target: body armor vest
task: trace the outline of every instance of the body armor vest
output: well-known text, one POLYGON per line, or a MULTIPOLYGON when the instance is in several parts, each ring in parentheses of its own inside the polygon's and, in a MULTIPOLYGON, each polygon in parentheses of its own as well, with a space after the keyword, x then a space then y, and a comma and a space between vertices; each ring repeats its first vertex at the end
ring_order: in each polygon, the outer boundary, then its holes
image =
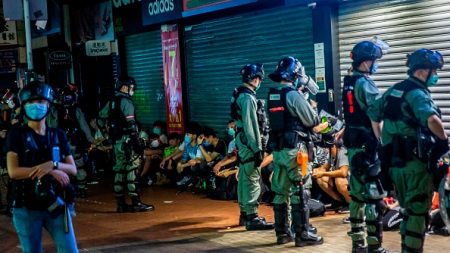
POLYGON ((407 111, 409 115, 414 115, 411 107, 404 98, 407 93, 413 90, 418 89, 425 89, 425 88, 417 84, 412 81, 407 79, 399 83, 394 85, 390 94, 386 98, 386 102, 383 108, 383 113, 386 118, 393 121, 397 121, 401 120, 412 127, 416 127, 419 124, 416 119, 415 119, 410 116, 406 116, 401 112, 397 110, 393 110, 392 108, 403 108, 407 111))
POLYGON ((237 121, 238 120, 242 121, 242 115, 239 113, 240 109, 238 105, 237 104, 237 100, 239 96, 241 93, 245 93, 255 96, 253 91, 250 89, 244 86, 240 86, 240 87, 234 89, 231 100, 230 110, 230 114, 231 118, 237 121))
POLYGON ((292 87, 285 87, 287 88, 279 89, 271 88, 269 92, 268 106, 269 118, 269 122, 271 122, 271 129, 268 146, 268 150, 273 151, 278 151, 288 147, 290 149, 298 147, 296 146, 303 141, 310 141, 310 136, 299 118, 292 116, 287 107, 286 98, 287 93, 292 91, 299 92, 292 87))
POLYGON ((119 139, 126 133, 127 125, 128 127, 127 122, 123 112, 121 110, 121 103, 122 99, 126 99, 130 101, 131 104, 133 102, 132 101, 130 97, 121 95, 119 94, 120 95, 116 95, 112 101, 110 101, 110 112, 109 117, 110 131, 109 136, 115 140, 119 139))
POLYGON ((81 130, 79 122, 76 115, 76 106, 71 106, 69 107, 61 107, 57 109, 58 115, 58 127, 63 130, 66 134, 69 141, 71 145, 77 147, 86 146, 87 142, 87 138, 81 130))
POLYGON ((269 122, 271 122, 271 131, 276 132, 287 132, 297 131, 304 132, 304 127, 299 118, 292 116, 287 107, 286 102, 286 96, 288 92, 293 91, 297 92, 295 88, 291 87, 280 89, 271 88, 269 92, 268 108, 269 114, 269 122))
POLYGON ((343 102, 344 118, 347 125, 352 126, 361 126, 371 128, 371 122, 369 118, 365 112, 361 108, 355 97, 355 87, 356 81, 360 78, 366 78, 362 75, 352 75, 344 77, 344 83, 342 95, 343 97, 343 102))

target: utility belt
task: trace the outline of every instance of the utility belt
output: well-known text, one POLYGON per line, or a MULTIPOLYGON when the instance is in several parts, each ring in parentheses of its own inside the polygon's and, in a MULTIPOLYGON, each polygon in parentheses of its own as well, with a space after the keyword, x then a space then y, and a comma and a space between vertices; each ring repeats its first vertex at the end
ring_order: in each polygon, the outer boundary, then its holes
POLYGON ((292 149, 297 148, 300 143, 310 143, 311 139, 309 134, 301 131, 291 130, 290 131, 282 132, 271 132, 269 138, 268 145, 271 151, 279 151, 285 148, 290 149, 292 149))

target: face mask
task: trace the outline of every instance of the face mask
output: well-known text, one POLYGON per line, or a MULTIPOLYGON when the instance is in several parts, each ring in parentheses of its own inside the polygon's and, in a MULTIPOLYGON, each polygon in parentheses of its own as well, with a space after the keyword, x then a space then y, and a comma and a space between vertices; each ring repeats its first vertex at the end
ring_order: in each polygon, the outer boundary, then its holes
POLYGON ((233 136, 235 136, 235 132, 234 128, 228 128, 228 135, 235 137, 233 136))
POLYGON ((32 121, 39 121, 43 119, 47 114, 48 110, 48 105, 39 103, 26 103, 24 107, 26 116, 32 121))
POLYGON ((258 85, 255 89, 255 92, 259 90, 261 86, 261 82, 260 81, 258 85))
POLYGON ((131 96, 135 95, 134 94, 134 91, 129 91, 128 95, 129 94, 131 96))
POLYGON ((432 74, 428 80, 426 85, 429 87, 431 87, 437 85, 439 78, 439 76, 437 75, 432 74))
POLYGON ((153 140, 150 144, 152 148, 155 148, 159 146, 159 142, 156 138, 155 140, 153 140))
POLYGON ((210 145, 210 143, 206 140, 204 140, 202 144, 202 145, 206 147, 210 145))
POLYGON ((153 129, 153 133, 157 135, 161 135, 161 128, 156 127, 154 128, 153 129))
POLYGON ((377 62, 373 62, 372 66, 371 73, 372 74, 376 73, 378 69, 378 63, 377 62))
POLYGON ((306 100, 310 99, 309 98, 310 93, 308 92, 304 92, 303 95, 306 100))
POLYGON ((186 143, 190 143, 191 141, 190 137, 188 137, 190 136, 186 134, 184 138, 184 142, 186 143))

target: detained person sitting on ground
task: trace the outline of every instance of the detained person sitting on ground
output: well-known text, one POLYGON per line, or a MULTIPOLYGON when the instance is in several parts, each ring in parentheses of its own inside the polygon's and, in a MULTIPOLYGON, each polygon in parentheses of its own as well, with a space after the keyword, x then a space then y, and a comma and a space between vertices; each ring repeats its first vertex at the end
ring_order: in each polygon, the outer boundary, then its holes
POLYGON ((201 126, 197 123, 190 123, 187 129, 184 140, 184 149, 182 157, 180 161, 177 166, 177 170, 182 179, 176 183, 178 184, 176 185, 186 187, 193 183, 195 180, 193 176, 194 167, 201 164, 205 162, 204 158, 199 148, 198 141, 198 137, 203 136, 201 133, 201 126))
POLYGON ((323 145, 329 149, 329 157, 327 161, 319 167, 314 169, 312 175, 321 189, 331 197, 332 197, 335 202, 341 203, 343 198, 346 204, 341 204, 341 209, 335 211, 339 212, 348 211, 348 207, 342 207, 347 206, 351 199, 348 190, 348 175, 349 177, 348 168, 349 164, 346 150, 341 141, 335 141, 334 136, 325 137, 324 135, 323 145))

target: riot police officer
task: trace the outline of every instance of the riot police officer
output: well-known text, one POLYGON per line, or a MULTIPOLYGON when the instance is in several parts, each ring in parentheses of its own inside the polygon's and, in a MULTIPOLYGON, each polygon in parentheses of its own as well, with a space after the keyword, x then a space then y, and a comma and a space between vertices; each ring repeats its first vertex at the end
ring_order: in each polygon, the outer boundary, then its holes
POLYGON ((77 173, 76 177, 77 181, 77 196, 84 199, 87 195, 86 191, 87 177, 86 167, 87 157, 87 150, 94 139, 83 112, 77 104, 78 100, 78 88, 73 84, 69 84, 58 91, 54 106, 51 107, 48 117, 45 119, 48 126, 62 129, 68 137, 77 168, 77 173))
MULTIPOLYGON (((270 79, 280 84, 277 88, 271 88, 269 93, 268 104, 269 120, 271 124, 271 130, 268 147, 273 153, 274 173, 272 179, 272 190, 276 193, 273 201, 275 217, 275 230, 277 238, 277 244, 285 244, 293 240, 289 227, 288 204, 291 204, 292 227, 295 234, 295 247, 323 244, 323 239, 314 232, 310 231, 308 202, 309 193, 306 189, 311 182, 310 176, 302 175, 297 160, 297 154, 301 148, 305 148, 310 140, 309 131, 319 123, 319 117, 302 94, 300 94, 294 84, 301 76, 302 65, 295 57, 285 57, 279 61, 275 71, 269 75, 270 79)), ((310 163, 306 160, 304 166, 310 169, 310 163)))
POLYGON ((407 56, 408 77, 407 79, 389 88, 370 108, 368 112, 370 118, 377 123, 383 121, 382 138, 383 146, 389 166, 389 174, 394 184, 399 202, 402 209, 403 219, 400 229, 402 240, 402 252, 423 252, 424 237, 432 198, 432 171, 436 171, 437 158, 449 151, 447 137, 442 124, 440 111, 431 98, 429 87, 437 85, 438 79, 437 70, 442 68, 444 63, 442 55, 438 52, 425 49, 420 49, 407 56), (434 142, 430 141, 432 136, 434 142))
POLYGON ((260 165, 263 159, 264 153, 262 148, 261 137, 258 125, 257 108, 256 92, 260 87, 264 75, 263 64, 247 64, 241 69, 240 73, 242 77, 242 85, 235 90, 232 97, 231 110, 231 117, 236 120, 236 124, 238 132, 236 138, 236 144, 238 151, 239 166, 238 185, 238 201, 241 212, 240 220, 244 221, 247 230, 256 230, 273 229, 273 224, 267 223, 264 218, 258 216, 258 199, 261 191, 260 182, 260 165))
POLYGON ((139 135, 136 123, 134 103, 131 98, 136 88, 136 81, 131 77, 121 77, 118 81, 117 86, 118 90, 115 94, 113 100, 107 103, 100 113, 100 118, 108 118, 110 133, 109 135, 114 143, 115 164, 113 168, 115 173, 114 184, 114 190, 117 202, 117 212, 136 211, 150 211, 154 210, 154 206, 145 204, 141 202, 136 186, 136 171, 140 165, 140 151, 133 148, 138 142, 139 135), (127 206, 125 198, 125 188, 126 186, 132 202, 132 206, 127 206))
POLYGON ((382 239, 382 225, 381 221, 384 208, 383 198, 385 193, 381 186, 378 176, 380 171, 380 163, 377 152, 377 145, 380 135, 380 123, 372 124, 367 114, 368 107, 379 97, 379 91, 375 84, 369 76, 375 73, 378 65, 377 60, 381 58, 383 54, 382 47, 371 41, 363 41, 356 44, 351 51, 353 73, 344 77, 343 93, 344 117, 346 125, 344 136, 344 144, 348 149, 348 156, 350 164, 350 178, 349 185, 351 200, 349 207, 350 213, 351 230, 348 234, 352 239, 352 252, 388 252, 381 247, 382 239), (364 228, 367 224, 367 239, 364 228))

